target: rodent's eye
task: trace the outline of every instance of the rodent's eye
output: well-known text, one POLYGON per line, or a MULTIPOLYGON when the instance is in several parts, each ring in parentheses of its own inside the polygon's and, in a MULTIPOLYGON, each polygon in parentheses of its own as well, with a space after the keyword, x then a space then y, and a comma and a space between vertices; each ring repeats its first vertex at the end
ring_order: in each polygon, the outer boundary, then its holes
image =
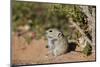
POLYGON ((52 30, 48 31, 51 32, 52 32, 52 30))

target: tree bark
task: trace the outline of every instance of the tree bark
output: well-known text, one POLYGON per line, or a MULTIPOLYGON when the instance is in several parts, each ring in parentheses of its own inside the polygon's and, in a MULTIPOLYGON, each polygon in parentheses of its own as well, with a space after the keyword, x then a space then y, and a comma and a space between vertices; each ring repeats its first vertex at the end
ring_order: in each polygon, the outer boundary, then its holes
POLYGON ((86 14, 88 22, 89 30, 92 30, 91 37, 92 35, 92 45, 95 45, 95 22, 96 24, 95 13, 96 9, 92 7, 91 10, 92 10, 92 14, 90 14, 89 10, 89 6, 79 6, 81 7, 83 12, 86 14))
POLYGON ((87 42, 92 45, 92 42, 91 41, 86 35, 80 27, 74 22, 73 23, 73 19, 71 18, 69 18, 70 23, 74 26, 75 26, 75 27, 82 35, 87 42))

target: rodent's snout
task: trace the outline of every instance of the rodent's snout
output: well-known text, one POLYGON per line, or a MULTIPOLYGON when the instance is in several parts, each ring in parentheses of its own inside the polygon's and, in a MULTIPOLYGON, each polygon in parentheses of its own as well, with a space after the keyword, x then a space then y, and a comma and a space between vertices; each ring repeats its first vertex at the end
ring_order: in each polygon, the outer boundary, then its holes
POLYGON ((46 37, 51 39, 52 38, 53 38, 51 33, 50 32, 52 31, 47 30, 45 33, 45 35, 46 37))

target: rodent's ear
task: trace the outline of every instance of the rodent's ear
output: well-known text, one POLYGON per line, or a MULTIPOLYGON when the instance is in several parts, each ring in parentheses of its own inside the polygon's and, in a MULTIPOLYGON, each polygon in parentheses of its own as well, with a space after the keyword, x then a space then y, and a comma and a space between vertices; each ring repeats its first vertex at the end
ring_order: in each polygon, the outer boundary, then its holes
POLYGON ((58 37, 62 37, 64 35, 60 32, 58 35, 58 37))

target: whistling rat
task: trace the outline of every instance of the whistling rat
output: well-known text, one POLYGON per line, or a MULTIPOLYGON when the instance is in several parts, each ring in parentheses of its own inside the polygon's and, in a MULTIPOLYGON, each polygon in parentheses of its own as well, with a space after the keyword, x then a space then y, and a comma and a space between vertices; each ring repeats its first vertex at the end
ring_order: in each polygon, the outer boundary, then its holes
POLYGON ((62 32, 61 33, 58 29, 50 28, 52 29, 48 29, 46 32, 46 36, 48 40, 48 47, 51 53, 55 56, 61 55, 65 53, 66 51, 67 53, 68 47, 68 43, 66 38, 65 40, 65 38, 62 32))

